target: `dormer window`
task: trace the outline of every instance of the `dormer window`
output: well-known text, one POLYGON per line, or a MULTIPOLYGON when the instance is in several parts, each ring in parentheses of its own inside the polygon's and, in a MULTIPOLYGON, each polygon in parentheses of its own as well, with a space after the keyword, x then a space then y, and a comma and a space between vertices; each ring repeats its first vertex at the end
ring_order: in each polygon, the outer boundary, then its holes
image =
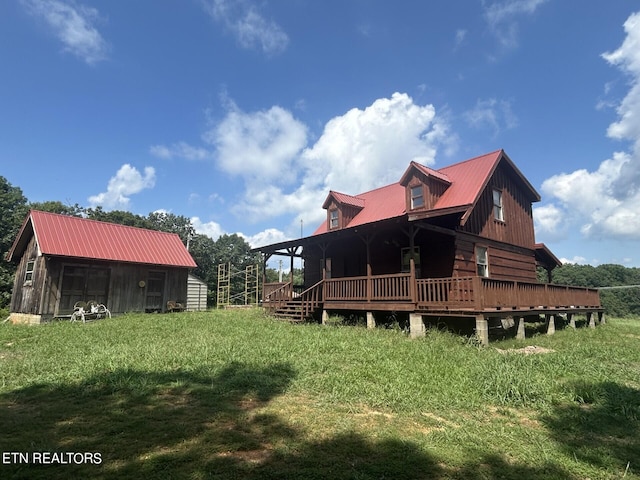
POLYGON ((424 202, 423 185, 418 185, 410 188, 410 201, 411 209, 415 209, 423 207, 425 203, 424 202))
POLYGON ((332 229, 338 228, 339 224, 339 213, 337 209, 333 209, 329 211, 329 228, 332 229))

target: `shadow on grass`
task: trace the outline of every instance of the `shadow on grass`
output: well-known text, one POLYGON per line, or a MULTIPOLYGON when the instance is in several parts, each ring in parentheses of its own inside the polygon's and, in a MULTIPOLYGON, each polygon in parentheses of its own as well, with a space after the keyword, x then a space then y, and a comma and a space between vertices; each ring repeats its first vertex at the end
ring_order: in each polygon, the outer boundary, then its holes
POLYGON ((551 432, 552 437, 567 453, 580 461, 601 469, 605 469, 618 476, 636 474, 640 474, 640 390, 610 382, 593 383, 581 382, 573 384, 575 403, 556 407, 553 413, 543 418, 543 422, 551 432))
POLYGON ((99 374, 73 385, 37 385, 0 395, 0 452, 20 452, 32 455, 36 452, 98 452, 102 461, 98 464, 37 465, 14 462, 0 465, 0 478, 7 479, 95 478, 100 479, 142 478, 249 479, 313 479, 450 478, 479 479, 500 477, 517 479, 572 478, 559 467, 532 468, 512 464, 491 452, 477 452, 470 456, 469 464, 460 468, 447 466, 445 459, 436 459, 417 444, 396 439, 374 440, 354 432, 310 440, 308 431, 277 415, 263 413, 262 406, 287 390, 296 373, 291 364, 276 364, 262 367, 233 363, 214 374, 189 371, 144 372, 135 370, 120 370, 99 374))

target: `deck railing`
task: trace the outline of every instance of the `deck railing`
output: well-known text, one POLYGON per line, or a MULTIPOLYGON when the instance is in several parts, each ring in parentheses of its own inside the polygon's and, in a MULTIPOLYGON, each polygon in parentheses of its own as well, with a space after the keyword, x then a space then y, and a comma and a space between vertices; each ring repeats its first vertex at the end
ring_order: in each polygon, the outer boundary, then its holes
MULTIPOLYGON (((410 273, 338 278, 328 279, 313 286, 310 301, 315 307, 322 302, 332 302, 360 304, 370 302, 398 303, 404 305, 413 304, 417 310, 446 310, 475 311, 498 309, 525 309, 582 307, 601 308, 598 290, 589 288, 483 278, 475 276, 442 278, 414 279, 410 273)), ((265 303, 271 308, 276 308, 301 295, 289 283, 265 285, 265 303)), ((311 292, 305 292, 304 298, 311 292)))

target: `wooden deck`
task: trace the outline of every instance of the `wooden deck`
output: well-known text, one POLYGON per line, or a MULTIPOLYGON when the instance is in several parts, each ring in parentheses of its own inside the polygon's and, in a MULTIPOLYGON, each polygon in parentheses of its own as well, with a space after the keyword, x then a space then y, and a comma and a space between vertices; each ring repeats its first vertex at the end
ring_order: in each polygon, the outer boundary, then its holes
POLYGON ((559 312, 598 312, 602 310, 597 289, 548 284, 498 280, 474 276, 466 277, 417 279, 410 273, 326 279, 306 290, 294 288, 290 283, 264 284, 264 306, 274 312, 302 320, 321 308, 327 310, 388 311, 403 311, 427 315, 474 316, 479 314, 501 316, 512 314, 559 312))

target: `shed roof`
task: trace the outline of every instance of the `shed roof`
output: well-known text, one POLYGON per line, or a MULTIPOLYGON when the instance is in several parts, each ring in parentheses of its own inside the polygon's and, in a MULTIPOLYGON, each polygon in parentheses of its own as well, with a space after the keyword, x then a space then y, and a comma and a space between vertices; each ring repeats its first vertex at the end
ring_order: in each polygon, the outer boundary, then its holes
POLYGON ((35 235, 40 253, 44 255, 110 261, 194 268, 196 264, 177 234, 151 230, 70 216, 32 210, 25 220, 16 239, 7 256, 10 261, 19 258, 24 251, 31 237, 35 235))

